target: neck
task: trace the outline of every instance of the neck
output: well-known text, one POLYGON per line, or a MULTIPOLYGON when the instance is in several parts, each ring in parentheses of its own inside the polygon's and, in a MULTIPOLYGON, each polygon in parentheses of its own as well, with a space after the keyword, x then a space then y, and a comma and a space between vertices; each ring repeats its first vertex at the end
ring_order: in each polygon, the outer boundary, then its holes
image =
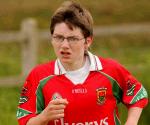
POLYGON ((83 60, 79 60, 73 63, 68 64, 64 64, 62 63, 66 71, 72 71, 80 69, 82 66, 83 68, 83 64, 84 65, 86 60, 86 56, 84 56, 83 60))

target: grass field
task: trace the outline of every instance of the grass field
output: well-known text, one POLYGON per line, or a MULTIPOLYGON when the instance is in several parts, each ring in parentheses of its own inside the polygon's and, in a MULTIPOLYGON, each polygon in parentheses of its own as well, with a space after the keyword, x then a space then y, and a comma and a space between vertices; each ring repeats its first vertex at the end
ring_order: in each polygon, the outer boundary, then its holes
POLYGON ((8 88, 4 88, 0 87, 0 113, 1 111, 0 116, 0 125, 17 125, 16 114, 16 108, 18 104, 18 100, 20 91, 20 88, 18 87, 8 88))
MULTIPOLYGON (((129 69, 134 76, 138 78, 143 84, 148 91, 149 96, 150 94, 150 80, 149 76, 150 68, 150 32, 145 34, 136 34, 120 36, 115 35, 115 36, 98 37, 94 39, 93 47, 91 47, 91 51, 96 54, 104 57, 108 57, 116 59, 128 69, 129 69)), ((92 14, 94 18, 94 25, 110 25, 114 24, 135 23, 145 23, 150 22, 150 7, 149 0, 101 0, 76 0, 79 1, 89 9, 92 14)), ((23 0, 25 1, 17 0, 0 0, 0 31, 16 30, 20 29, 20 25, 22 21, 26 18, 31 17, 37 19, 39 27, 42 29, 48 29, 50 17, 54 11, 63 0, 43 0, 45 1, 38 0, 23 0)), ((21 46, 18 42, 11 43, 7 43, 6 44, 4 40, 2 44, 0 41, 0 77, 15 76, 20 74, 21 70, 21 46)), ((0 87, 0 125, 17 125, 16 116, 16 109, 18 102, 20 92, 22 83, 20 85, 12 87, 0 87)), ((52 47, 50 46, 49 41, 41 41, 39 46, 38 53, 39 57, 38 59, 38 63, 43 63, 55 58, 52 47)), ((140 119, 139 125, 149 125, 150 107, 149 104, 144 110, 142 115, 140 119)), ((126 110, 124 106, 120 105, 121 120, 123 124, 126 117, 126 110)))

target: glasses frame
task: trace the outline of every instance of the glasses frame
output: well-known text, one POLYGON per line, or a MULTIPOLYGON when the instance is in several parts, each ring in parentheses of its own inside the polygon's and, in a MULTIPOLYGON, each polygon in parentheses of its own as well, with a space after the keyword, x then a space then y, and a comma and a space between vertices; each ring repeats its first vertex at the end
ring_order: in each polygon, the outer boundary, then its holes
POLYGON ((62 42, 66 39, 69 44, 74 44, 81 40, 85 39, 85 37, 81 38, 79 38, 76 36, 71 36, 65 37, 62 35, 52 35, 52 41, 59 43, 64 43, 62 42))

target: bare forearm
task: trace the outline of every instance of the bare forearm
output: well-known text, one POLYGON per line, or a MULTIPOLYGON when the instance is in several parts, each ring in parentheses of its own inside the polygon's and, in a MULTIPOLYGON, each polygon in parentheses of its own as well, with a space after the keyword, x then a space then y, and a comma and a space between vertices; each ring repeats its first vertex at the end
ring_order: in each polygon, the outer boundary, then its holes
POLYGON ((125 124, 126 125, 138 125, 138 121, 142 112, 142 108, 134 107, 130 108, 128 111, 128 115, 127 120, 125 124))
POLYGON ((47 119, 42 118, 41 114, 39 114, 39 115, 30 119, 29 120, 26 125, 47 125, 48 123, 49 122, 45 120, 47 119))

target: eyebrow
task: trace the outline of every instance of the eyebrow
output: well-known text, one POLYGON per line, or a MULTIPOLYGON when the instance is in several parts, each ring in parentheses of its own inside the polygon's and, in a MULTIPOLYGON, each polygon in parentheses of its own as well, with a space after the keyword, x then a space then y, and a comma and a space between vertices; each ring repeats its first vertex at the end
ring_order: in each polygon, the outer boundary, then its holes
POLYGON ((52 35, 62 36, 64 35, 58 34, 57 33, 52 35))
POLYGON ((74 35, 66 36, 59 34, 55 33, 57 34, 52 34, 56 36, 57 36, 70 37, 81 37, 79 36, 74 35))

